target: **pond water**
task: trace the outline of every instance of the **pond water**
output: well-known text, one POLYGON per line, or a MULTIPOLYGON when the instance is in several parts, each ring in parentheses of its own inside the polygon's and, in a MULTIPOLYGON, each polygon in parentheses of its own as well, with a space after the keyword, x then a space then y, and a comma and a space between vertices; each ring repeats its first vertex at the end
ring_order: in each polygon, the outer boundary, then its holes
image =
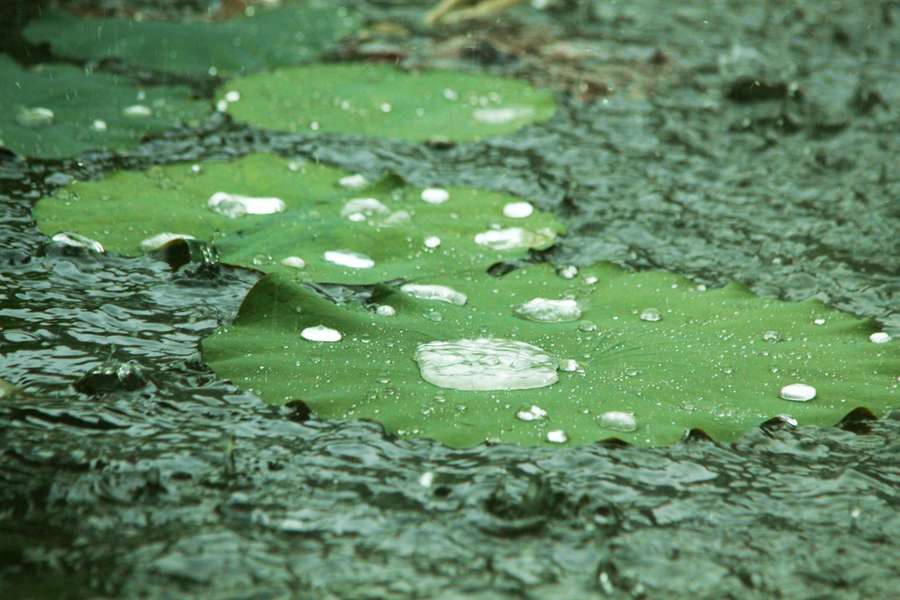
MULTIPOLYGON (((569 231, 550 252, 533 254, 576 278, 579 266, 606 259, 635 269, 660 268, 684 274, 709 287, 739 280, 761 295, 793 299, 816 297, 857 316, 878 319, 887 335, 900 335, 898 208, 900 6, 891 2, 710 2, 684 7, 660 0, 559 1, 542 11, 526 10, 484 30, 425 29, 418 24, 422 3, 373 0, 353 4, 372 22, 403 24, 407 36, 350 40, 329 58, 354 61, 396 55, 407 66, 438 64, 455 47, 453 66, 523 77, 566 91, 552 120, 507 137, 463 145, 388 142, 341 135, 285 134, 245 127, 214 111, 199 127, 168 131, 123 154, 96 150, 65 160, 27 160, 0 154, 0 376, 29 396, 0 401, 0 588, 7 597, 602 598, 606 597, 887 598, 900 587, 896 557, 900 548, 900 411, 875 419, 864 410, 852 411, 838 427, 804 427, 778 415, 732 444, 718 445, 696 430, 672 448, 640 449, 609 441, 582 448, 556 447, 566 434, 553 429, 544 448, 489 445, 458 451, 427 440, 396 440, 372 422, 317 420, 298 402, 274 409, 203 365, 198 343, 233 315, 258 274, 218 264, 209 254, 177 270, 150 258, 125 258, 37 233, 31 214, 33 202, 72 177, 87 179, 123 168, 231 157, 257 150, 324 162, 361 174, 345 185, 392 171, 427 189, 425 203, 449 201, 443 186, 470 185, 514 193, 563 218, 569 231)), ((47 48, 26 43, 18 33, 42 3, 15 1, 0 6, 0 49, 26 66, 54 59, 47 48)), ((188 16, 204 3, 143 0, 131 4, 152 15, 188 16)), ((623 412, 602 415, 611 435, 641 425, 623 412)), ((62 3, 83 12, 122 3, 80 0, 62 3)), ((187 80, 195 95, 213 100, 209 82, 187 80)), ((547 418, 542 408, 522 405, 523 420, 547 418)), ((335 256, 365 269, 362 258, 336 248, 335 256)), ((139 72, 137 77, 158 82, 159 73, 139 72)), ((507 119, 507 113, 483 113, 487 120, 507 119)), ((123 73, 115 62, 96 68, 123 73)))

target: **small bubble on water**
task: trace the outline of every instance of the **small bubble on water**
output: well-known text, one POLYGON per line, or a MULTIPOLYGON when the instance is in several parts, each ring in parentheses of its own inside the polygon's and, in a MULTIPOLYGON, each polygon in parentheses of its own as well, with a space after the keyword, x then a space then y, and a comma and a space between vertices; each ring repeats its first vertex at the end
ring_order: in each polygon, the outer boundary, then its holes
POLYGON ((557 360, 536 346, 513 340, 490 338, 478 338, 453 341, 434 341, 419 345, 415 354, 422 378, 437 387, 467 391, 518 390, 546 387, 558 381, 557 360))
POLYGON ((443 302, 458 305, 465 305, 468 299, 465 294, 447 286, 426 284, 415 284, 409 283, 401 286, 401 292, 420 299, 443 302))
POLYGON ((570 280, 575 278, 578 274, 578 268, 573 265, 567 265, 569 266, 564 266, 557 270, 557 274, 564 279, 570 280))
POLYGON ((532 214, 534 210, 533 205, 529 202, 525 201, 509 202, 504 206, 503 211, 504 216, 511 218, 526 218, 532 214))
POLYGON ((441 239, 437 236, 429 236, 425 238, 424 243, 425 247, 431 249, 435 249, 441 245, 441 239))
POLYGON ((662 317, 658 309, 654 308, 647 308, 642 310, 640 314, 640 320, 648 322, 656 322, 661 321, 662 317))
POLYGON ((281 262, 282 265, 291 268, 300 269, 305 268, 306 264, 305 260, 300 257, 296 256, 289 256, 282 259, 281 262))
POLYGON ((430 204, 436 205, 444 203, 449 200, 449 192, 442 188, 427 188, 422 191, 420 196, 423 201, 430 204))
POLYGON ((546 437, 547 441, 552 443, 561 444, 568 442, 568 436, 565 431, 561 430, 552 430, 547 432, 546 437))
POLYGON ((577 302, 573 299, 557 299, 535 298, 515 308, 515 313, 519 316, 532 321, 541 322, 565 322, 578 320, 582 314, 581 310, 577 302))
POLYGON ((879 344, 883 344, 888 342, 892 339, 890 335, 886 332, 874 332, 869 336, 869 340, 874 343, 879 344))
POLYGON ((816 389, 809 385, 801 383, 796 383, 792 384, 786 385, 780 389, 780 397, 785 400, 800 402, 806 402, 812 400, 816 397, 816 389))
POLYGON ((623 432, 632 432, 637 430, 638 425, 635 417, 632 413, 621 411, 607 411, 598 416, 597 421, 600 426, 606 429, 623 432))
POLYGON ((358 252, 347 250, 333 250, 331 251, 326 251, 323 256, 326 261, 341 266, 356 269, 367 269, 375 267, 375 261, 368 256, 358 252))
POLYGON ((318 325, 305 328, 301 331, 301 337, 309 341, 317 342, 332 343, 340 341, 342 339, 342 335, 338 330, 327 327, 323 325, 318 325))

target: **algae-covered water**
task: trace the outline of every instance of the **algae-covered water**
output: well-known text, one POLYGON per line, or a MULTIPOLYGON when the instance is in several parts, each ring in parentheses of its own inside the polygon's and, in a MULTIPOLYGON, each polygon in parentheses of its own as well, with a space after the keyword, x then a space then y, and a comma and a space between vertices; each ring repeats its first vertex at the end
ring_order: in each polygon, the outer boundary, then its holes
MULTIPOLYGON (((198 126, 167 130, 120 154, 96 149, 62 160, 26 160, 4 150, 0 160, 0 377, 22 391, 0 401, 0 591, 5 598, 83 597, 326 598, 889 598, 900 588, 900 412, 877 419, 853 404, 836 427, 810 427, 775 418, 730 444, 718 444, 697 431, 672 448, 641 449, 610 441, 580 448, 483 445, 460 451, 426 440, 394 439, 372 422, 309 419, 302 405, 275 408, 216 376, 202 361, 198 342, 233 317, 258 273, 201 259, 175 271, 162 261, 94 253, 54 243, 36 230, 31 211, 36 200, 69 182, 124 169, 238 156, 257 150, 336 165, 356 174, 400 173, 414 185, 469 185, 517 194, 561 218, 569 231, 552 250, 531 256, 560 266, 608 260, 633 269, 660 268, 688 276, 710 288, 738 280, 760 295, 796 300, 814 297, 900 336, 900 179, 897 158, 900 147, 900 5, 891 1, 692 2, 559 0, 540 10, 524 7, 480 27, 423 27, 420 2, 372 0, 352 4, 363 24, 325 57, 331 62, 390 60, 412 68, 445 66, 523 78, 555 90, 558 106, 552 119, 507 136, 468 144, 393 142, 342 134, 290 134, 252 128, 211 110, 198 126)), ((0 50, 25 66, 56 61, 82 65, 20 35, 45 3, 9 2, 0 7, 0 50)), ((191 18, 205 9, 205 1, 78 2, 60 2, 77 14, 191 18)), ((194 97, 213 101, 209 78, 178 75, 194 97)), ((149 83, 173 80, 149 68, 129 74, 149 83)), ((96 72, 126 73, 116 60, 90 64, 96 72)))

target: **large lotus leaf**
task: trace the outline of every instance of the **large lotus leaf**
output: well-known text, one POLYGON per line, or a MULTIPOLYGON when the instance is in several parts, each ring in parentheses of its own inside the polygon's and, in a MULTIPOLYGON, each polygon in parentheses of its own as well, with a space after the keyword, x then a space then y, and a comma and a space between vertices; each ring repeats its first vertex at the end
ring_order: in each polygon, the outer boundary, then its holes
POLYGON ((549 91, 536 89, 521 81, 482 75, 444 71, 406 72, 387 65, 343 64, 283 68, 270 73, 259 73, 229 83, 218 92, 222 96, 229 91, 239 91, 241 100, 229 106, 229 111, 236 119, 266 128, 291 131, 316 131, 358 134, 403 140, 418 141, 437 138, 465 141, 510 133, 528 124, 549 119, 554 111, 554 99, 549 91))
POLYGON ((256 15, 223 22, 196 21, 192 22, 142 21, 119 18, 81 18, 58 11, 49 11, 26 28, 23 35, 32 42, 48 42, 56 54, 77 59, 119 59, 129 64, 171 73, 194 75, 205 75, 214 69, 219 73, 242 73, 279 65, 295 64, 314 58, 356 27, 358 19, 331 1, 310 1, 271 10, 260 10, 256 15))
POLYGON ((197 120, 210 111, 207 102, 192 100, 189 89, 179 86, 158 86, 137 88, 126 78, 115 75, 92 73, 70 66, 46 65, 27 70, 20 67, 10 58, 0 55, 0 77, 5 82, 0 87, 0 146, 5 146, 22 155, 45 158, 58 158, 74 155, 84 150, 101 148, 120 149, 136 144, 144 135, 170 128, 180 121, 197 120))
POLYGON ((548 265, 520 269, 498 280, 485 275, 434 277, 429 283, 445 284, 468 295, 468 304, 459 306, 417 299, 396 291, 375 301, 394 307, 395 317, 357 305, 335 305, 281 276, 267 276, 252 289, 235 321, 202 342, 205 359, 218 374, 276 404, 298 399, 306 402, 323 418, 373 418, 400 435, 430 437, 459 448, 490 439, 523 444, 543 444, 549 431, 563 430, 572 444, 585 444, 614 435, 642 446, 674 443, 687 428, 700 428, 719 440, 730 440, 776 415, 788 414, 803 424, 831 425, 860 404, 880 413, 897 402, 898 353, 894 347, 869 342, 872 326, 813 301, 791 303, 759 298, 737 285, 702 292, 683 278, 662 272, 628 273, 604 264, 582 271, 583 277, 567 280, 555 275, 548 265), (576 371, 559 370, 557 382, 547 387, 513 391, 459 391, 426 384, 414 359, 419 344, 484 337, 516 340, 534 345, 562 361, 577 360, 576 371), (578 300, 584 313, 580 321, 536 322, 515 316, 513 308, 537 297, 556 299, 569 295, 578 300), (598 416, 609 411, 633 413, 639 427, 633 433, 612 430, 598 424, 598 416), (818 395, 807 403, 780 399, 782 386, 802 382, 817 388, 818 395), (344 338, 335 343, 306 341, 300 331, 321 325, 340 331, 344 338), (546 418, 522 421, 515 414, 534 405, 547 412, 546 418), (647 308, 657 308, 660 320, 642 320, 647 308))
POLYGON ((507 195, 464 188, 446 188, 450 198, 440 205, 423 202, 420 191, 391 176, 366 188, 350 190, 338 184, 347 173, 318 164, 293 162, 271 155, 251 155, 236 161, 203 164, 198 174, 188 165, 156 167, 143 172, 121 172, 100 181, 76 182, 36 204, 35 216, 41 229, 50 236, 61 231, 73 231, 101 242, 106 249, 125 254, 139 254, 142 241, 164 232, 186 235, 216 243, 223 261, 267 271, 291 272, 302 279, 343 283, 371 283, 398 278, 413 279, 429 275, 475 268, 484 269, 499 260, 521 257, 527 249, 496 250, 475 243, 474 236, 495 226, 541 232, 530 244, 535 247, 548 246, 561 228, 551 215, 537 212, 526 218, 510 218, 503 215, 505 205, 518 199, 507 195), (287 208, 281 213, 230 218, 209 209, 207 202, 217 191, 255 197, 279 197, 287 208), (364 254, 375 261, 374 268, 359 269, 343 267, 323 259, 326 251, 348 251, 364 254), (371 197, 380 201, 385 211, 367 216, 365 221, 353 221, 345 214, 348 200, 371 197), (307 263, 304 269, 282 266, 282 260, 295 255, 307 263), (426 239, 435 236, 441 241, 437 248, 426 248, 426 239))

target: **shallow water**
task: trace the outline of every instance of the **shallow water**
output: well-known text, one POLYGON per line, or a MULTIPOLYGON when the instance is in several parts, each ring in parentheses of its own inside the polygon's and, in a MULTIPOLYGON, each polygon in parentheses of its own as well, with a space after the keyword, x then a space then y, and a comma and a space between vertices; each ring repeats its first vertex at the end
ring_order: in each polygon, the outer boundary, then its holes
MULTIPOLYGON (((308 420, 302 404, 275 409, 216 377, 202 364, 197 342, 233 316, 255 273, 210 263, 189 264, 177 271, 149 258, 129 259, 64 247, 35 232, 31 204, 67 174, 86 179, 116 168, 234 156, 258 149, 332 163, 375 179, 381 171, 399 172, 419 186, 468 184, 514 192, 564 217, 570 232, 547 257, 562 266, 611 259, 634 268, 663 267, 711 286, 738 279, 760 293, 796 299, 815 295, 859 316, 880 318, 889 333, 899 334, 897 209, 900 181, 892 172, 899 143, 897 114, 851 102, 858 89, 898 100, 898 76, 886 58, 897 55, 899 10, 892 4, 788 3, 765 15, 761 3, 717 2, 707 15, 647 2, 580 2, 536 25, 565 29, 566 36, 595 43, 616 65, 659 49, 678 65, 676 77, 661 78, 652 96, 636 85, 590 104, 566 99, 554 120, 505 139, 459 146, 402 144, 332 136, 284 135, 244 128, 214 114, 199 130, 174 131, 119 157, 97 151, 71 161, 0 161, 0 377, 22 387, 32 397, 0 403, 0 584, 12 597, 217 595, 230 597, 443 598, 738 597, 743 598, 888 597, 900 584, 896 554, 900 537, 900 412, 875 421, 851 418, 843 428, 796 428, 778 418, 727 447, 695 437, 670 449, 634 449, 610 443, 583 448, 483 446, 459 452, 425 440, 396 441, 372 423, 308 420), (733 71, 743 55, 736 46, 767 52, 766 72, 788 72, 808 94, 803 102, 787 95, 748 103, 733 71), (820 87, 818 81, 838 74, 841 85, 820 87), (842 77, 850 66, 865 82, 842 77)), ((534 64, 509 60, 483 50, 468 55, 468 66, 534 76, 534 64)), ((399 3, 371 1, 367 12, 401 18, 410 12, 399 3)), ((10 37, 20 61, 45 56, 10 37)))

